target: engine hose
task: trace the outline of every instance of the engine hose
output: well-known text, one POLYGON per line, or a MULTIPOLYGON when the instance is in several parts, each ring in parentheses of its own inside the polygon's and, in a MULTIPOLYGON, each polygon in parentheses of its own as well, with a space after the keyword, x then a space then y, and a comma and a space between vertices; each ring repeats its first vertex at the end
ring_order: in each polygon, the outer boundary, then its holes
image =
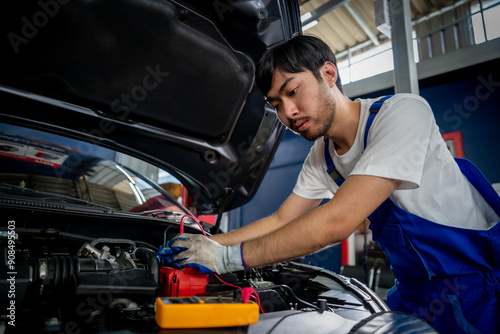
POLYGON ((107 325, 107 321, 105 315, 100 311, 96 311, 95 314, 91 314, 92 319, 92 323, 94 327, 95 331, 95 333, 104 333, 108 332, 107 325))
POLYGON ((152 250, 147 248, 141 247, 140 247, 135 250, 135 257, 140 260, 144 260, 146 263, 147 268, 146 269, 152 274, 155 281, 157 284, 159 281, 159 261, 156 253, 152 250))
MULTIPOLYGON (((49 287, 57 289, 65 285, 71 278, 73 274, 84 272, 110 272, 114 270, 125 270, 135 268, 135 264, 131 261, 118 259, 114 261, 110 261, 106 259, 80 258, 73 256, 50 256, 45 258, 38 258, 34 260, 31 265, 34 269, 33 271, 35 280, 39 280, 45 287, 49 287)), ((149 271, 154 275, 156 282, 159 275, 159 267, 157 258, 155 252, 145 249, 137 253, 147 262, 149 271)))

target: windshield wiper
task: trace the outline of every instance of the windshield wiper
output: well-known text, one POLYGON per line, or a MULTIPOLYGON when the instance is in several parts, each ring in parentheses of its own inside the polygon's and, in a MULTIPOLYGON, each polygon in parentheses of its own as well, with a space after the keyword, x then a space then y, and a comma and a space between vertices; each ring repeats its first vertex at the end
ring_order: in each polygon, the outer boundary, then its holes
POLYGON ((13 185, 5 183, 0 183, 0 193, 22 196, 35 198, 40 201, 48 201, 60 203, 75 204, 100 208, 105 209, 108 213, 113 212, 118 210, 107 206, 90 202, 86 200, 81 199, 69 196, 52 193, 13 185))

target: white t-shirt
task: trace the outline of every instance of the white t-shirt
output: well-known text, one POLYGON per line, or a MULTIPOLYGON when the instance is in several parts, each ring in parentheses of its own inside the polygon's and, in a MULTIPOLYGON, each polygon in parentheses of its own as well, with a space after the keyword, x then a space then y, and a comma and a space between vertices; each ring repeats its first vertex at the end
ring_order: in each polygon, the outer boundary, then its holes
MULTIPOLYGON (((335 166, 341 175, 346 178, 350 175, 369 175, 402 180, 400 187, 389 197, 398 205, 407 211, 434 222, 446 225, 479 230, 489 228, 500 220, 498 216, 461 172, 442 138, 429 105, 422 97, 410 94, 397 94, 384 102, 373 122, 369 131, 366 148, 363 153, 363 138, 370 105, 378 99, 357 99, 361 104, 361 111, 356 138, 350 150, 341 156, 337 155, 332 142, 329 146, 330 154, 335 166)), ((324 140, 320 137, 314 144, 304 163, 293 192, 304 198, 316 199, 333 197, 338 187, 327 173, 324 155, 324 140)))

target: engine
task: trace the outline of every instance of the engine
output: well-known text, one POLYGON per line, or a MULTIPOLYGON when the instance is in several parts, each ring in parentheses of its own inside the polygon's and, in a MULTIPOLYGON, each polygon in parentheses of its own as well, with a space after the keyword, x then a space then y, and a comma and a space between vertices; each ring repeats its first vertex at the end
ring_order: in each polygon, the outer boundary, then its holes
POLYGON ((94 333, 127 330, 133 332, 158 332, 159 328, 155 317, 157 297, 196 296, 208 296, 241 300, 243 288, 251 288, 259 304, 260 315, 279 312, 311 310, 315 311, 356 310, 355 314, 365 316, 383 310, 384 306, 366 292, 362 284, 357 287, 338 275, 294 262, 278 264, 273 266, 217 276, 173 268, 160 262, 157 256, 158 249, 149 244, 131 240, 106 238, 94 239, 61 233, 53 229, 42 230, 16 229, 15 248, 11 247, 8 231, 0 231, 0 251, 2 255, 2 278, 0 284, 2 319, 9 333, 43 332, 48 333, 94 333), (323 276, 323 283, 317 280, 317 276, 323 276), (324 284, 326 278, 331 284, 324 284))
POLYGON ((15 256, 12 256, 12 249, 5 244, 7 238, 2 238, 2 246, 0 250, 5 260, 2 264, 7 274, 15 284, 3 279, 0 285, 3 297, 9 294, 16 298, 2 299, 2 309, 15 308, 15 317, 7 315, 8 321, 17 326, 8 326, 20 331, 47 332, 80 332, 98 332, 115 328, 114 322, 133 324, 139 322, 146 324, 150 322, 154 313, 154 302, 158 289, 158 261, 155 250, 137 244, 133 241, 118 239, 97 239, 87 242, 47 230, 43 232, 20 233, 16 241, 15 256), (8 269, 15 262, 15 273, 8 269))
POLYGON ((7 230, 1 234, 2 272, 7 274, 1 279, 2 310, 7 310, 2 320, 16 326, 6 326, 10 330, 17 332, 39 332, 94 333, 124 329, 157 329, 155 318, 155 299, 162 296, 229 296, 240 299, 239 292, 241 287, 253 287, 260 297, 262 312, 268 312, 309 307, 307 302, 300 303, 287 282, 296 287, 305 286, 300 282, 309 278, 298 275, 288 276, 279 270, 279 266, 216 276, 175 269, 163 265, 159 262, 156 247, 130 240, 109 238, 89 240, 84 237, 79 238, 73 235, 65 235, 54 230, 49 229, 40 231, 18 230, 16 235, 15 250, 9 246, 7 230), (15 264, 15 273, 8 268, 11 264, 15 264), (16 311, 9 313, 9 306, 16 311), (9 295, 16 298, 2 298, 9 295))

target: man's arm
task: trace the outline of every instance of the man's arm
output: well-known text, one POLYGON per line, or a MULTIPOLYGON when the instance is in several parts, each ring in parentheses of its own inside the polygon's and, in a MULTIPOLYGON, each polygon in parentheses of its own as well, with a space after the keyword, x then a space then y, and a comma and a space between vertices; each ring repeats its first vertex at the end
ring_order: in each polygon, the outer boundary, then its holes
POLYGON ((248 267, 256 267, 291 259, 318 251, 329 245, 337 243, 345 239, 381 204, 397 189, 402 181, 372 176, 360 175, 355 175, 347 178, 334 197, 327 203, 308 212, 278 229, 259 238, 247 241, 243 247, 243 256, 248 267))
POLYGON ((318 206, 322 199, 307 199, 292 193, 283 203, 277 211, 272 215, 249 224, 238 229, 227 233, 214 235, 211 239, 222 245, 227 246, 235 245, 239 243, 260 237, 269 233, 281 227, 309 211, 318 206))

